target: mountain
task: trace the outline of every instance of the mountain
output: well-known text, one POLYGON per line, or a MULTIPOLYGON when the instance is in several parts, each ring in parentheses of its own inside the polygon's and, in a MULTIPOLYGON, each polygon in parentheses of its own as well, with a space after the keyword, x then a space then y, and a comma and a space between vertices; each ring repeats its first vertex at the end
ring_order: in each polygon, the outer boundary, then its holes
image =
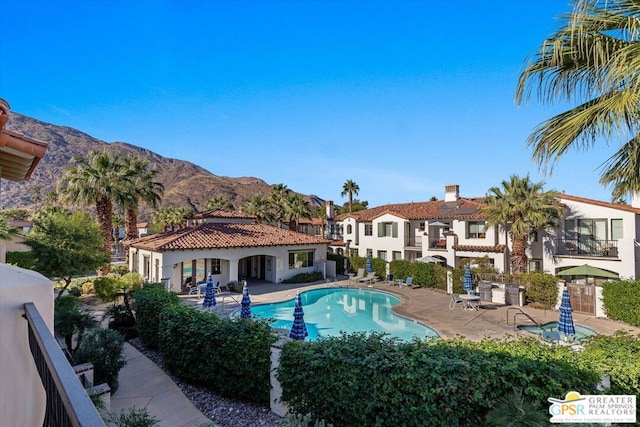
MULTIPOLYGON (((238 207, 255 194, 266 196, 269 192, 271 186, 261 179, 254 177, 233 177, 216 176, 198 165, 185 161, 163 157, 147 149, 123 142, 108 143, 93 137, 73 128, 46 123, 17 113, 11 113, 6 128, 48 143, 46 154, 34 171, 30 180, 17 183, 3 180, 0 185, 0 204, 3 208, 32 207, 35 192, 39 187, 39 195, 42 200, 47 193, 56 191, 56 186, 66 167, 73 164, 72 159, 76 156, 86 157, 89 152, 105 150, 127 156, 136 156, 147 161, 152 169, 158 170, 157 180, 164 185, 165 193, 160 206, 188 207, 196 211, 202 211, 207 201, 215 195, 221 195, 238 207)), ((311 208, 322 205, 325 201, 314 195, 306 195, 304 199, 309 202, 311 208)), ((148 219, 151 209, 146 206, 141 206, 140 219, 148 219)))

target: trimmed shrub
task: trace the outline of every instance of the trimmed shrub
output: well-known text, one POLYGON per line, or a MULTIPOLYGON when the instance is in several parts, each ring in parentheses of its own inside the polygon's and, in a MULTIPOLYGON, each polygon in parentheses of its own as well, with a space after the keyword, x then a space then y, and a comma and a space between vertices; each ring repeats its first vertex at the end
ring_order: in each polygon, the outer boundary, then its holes
POLYGON ((136 317, 136 322, 139 335, 146 347, 153 349, 158 349, 159 345, 159 321, 160 313, 168 307, 177 306, 181 304, 179 297, 175 293, 165 291, 161 284, 146 284, 141 288, 134 290, 134 302, 133 306, 136 317))
POLYGON ((361 425, 394 426, 401 420, 404 426, 482 425, 486 415, 496 402, 512 394, 513 390, 523 389, 523 398, 534 406, 545 407, 549 396, 564 396, 567 390, 579 390, 583 393, 595 393, 595 385, 599 380, 598 372, 578 362, 580 355, 562 347, 550 347, 535 339, 511 340, 487 340, 477 343, 460 340, 445 341, 439 340, 405 343, 375 334, 353 334, 310 342, 289 342, 284 345, 277 374, 283 390, 282 399, 290 404, 294 412, 312 415, 314 419, 338 425, 361 425))
POLYGON ((526 291, 525 295, 529 303, 534 303, 540 307, 538 308, 549 309, 555 307, 558 296, 558 279, 552 275, 539 272, 528 273, 522 274, 522 283, 524 286, 526 291))
POLYGON ((262 403, 268 403, 270 390, 270 347, 276 338, 267 322, 239 318, 221 319, 215 313, 197 310, 192 307, 182 305, 169 307, 162 312, 160 319, 160 348, 166 368, 186 382, 203 385, 225 396, 262 403))
POLYGON ((122 264, 117 264, 119 265, 112 265, 110 269, 110 273, 116 275, 120 276, 124 276, 125 274, 129 273, 129 269, 126 265, 122 264))
POLYGON ((116 293, 123 291, 123 284, 119 278, 111 275, 95 278, 93 282, 96 296, 105 302, 109 302, 114 300, 116 293))
POLYGON ((640 281, 619 281, 603 283, 602 288, 602 294, 604 309, 608 318, 622 321, 630 325, 636 326, 640 326, 640 281))
POLYGON ((323 272, 313 272, 311 273, 300 273, 288 279, 282 281, 282 283, 308 283, 318 281, 323 279, 323 272))

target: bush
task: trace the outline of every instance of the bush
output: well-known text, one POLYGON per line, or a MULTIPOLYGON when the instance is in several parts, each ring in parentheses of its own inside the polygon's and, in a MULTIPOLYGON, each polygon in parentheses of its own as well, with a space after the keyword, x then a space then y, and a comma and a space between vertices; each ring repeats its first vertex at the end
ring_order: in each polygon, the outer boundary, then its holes
POLYGON ((30 269, 33 267, 35 259, 33 253, 30 251, 23 252, 21 251, 12 251, 6 253, 6 263, 17 266, 23 268, 30 269))
POLYGON ((556 305, 558 296, 558 279, 552 275, 539 272, 534 272, 530 273, 526 273, 522 275, 522 283, 525 288, 525 294, 528 302, 537 304, 540 308, 547 309, 553 308, 556 305))
POLYGON ((160 348, 166 368, 185 381, 202 385, 218 392, 222 395, 262 403, 269 402, 270 386, 270 346, 276 339, 268 323, 264 321, 249 320, 240 318, 219 318, 215 313, 197 310, 192 307, 181 305, 166 308, 162 313, 160 319, 160 348))
POLYGON ((323 279, 323 272, 313 272, 311 273, 300 273, 288 279, 282 281, 282 283, 308 283, 318 281, 323 279))
POLYGON ((161 284, 146 284, 144 287, 134 290, 134 309, 136 316, 137 327, 139 335, 146 347, 153 349, 158 349, 159 345, 159 319, 160 313, 168 307, 181 305, 179 297, 175 293, 165 291, 161 284))
POLYGON ((94 368, 94 384, 101 384, 106 382, 111 389, 111 393, 115 393, 118 387, 118 382, 117 380, 119 372, 126 364, 126 360, 123 353, 124 349, 123 338, 117 333, 111 330, 99 328, 93 328, 86 336, 74 355, 76 363, 92 363, 94 368))
POLYGON ((123 291, 123 283, 118 277, 110 275, 106 276, 95 278, 93 284, 94 282, 95 293, 98 298, 105 302, 110 302, 114 300, 116 293, 123 291))
POLYGON ((311 414, 315 420, 323 419, 335 425, 361 425, 394 426, 401 420, 404 426, 482 425, 485 416, 496 402, 512 394, 512 390, 523 389, 523 398, 535 406, 545 407, 549 396, 564 396, 568 390, 578 390, 586 394, 595 393, 595 385, 599 380, 598 372, 579 361, 580 355, 562 347, 550 347, 535 339, 509 340, 486 340, 476 343, 460 340, 434 340, 405 343, 375 334, 352 334, 310 342, 291 341, 285 344, 282 350, 277 376, 282 386, 282 399, 289 404, 295 413, 311 414))
POLYGON ((64 295, 54 300, 54 331, 60 335, 64 340, 69 351, 73 354, 78 346, 82 343, 85 333, 89 329, 95 326, 97 322, 91 310, 84 306, 82 304, 78 297, 71 295, 64 295))
POLYGON ((622 321, 630 325, 636 326, 640 326, 640 280, 635 282, 625 281, 610 282, 602 284, 602 294, 604 309, 608 318, 622 321))
POLYGON ((128 273, 129 273, 129 269, 126 265, 122 264, 117 264, 119 265, 112 265, 110 269, 110 273, 119 276, 123 276, 128 273))
POLYGON ((126 273, 121 276, 120 280, 125 290, 128 291, 136 289, 142 286, 143 282, 143 277, 138 273, 132 272, 130 273, 126 273))
POLYGON ((160 421, 156 418, 150 415, 145 408, 139 409, 132 407, 127 410, 128 411, 123 410, 118 414, 110 414, 107 421, 111 423, 116 427, 154 427, 160 425, 160 421))

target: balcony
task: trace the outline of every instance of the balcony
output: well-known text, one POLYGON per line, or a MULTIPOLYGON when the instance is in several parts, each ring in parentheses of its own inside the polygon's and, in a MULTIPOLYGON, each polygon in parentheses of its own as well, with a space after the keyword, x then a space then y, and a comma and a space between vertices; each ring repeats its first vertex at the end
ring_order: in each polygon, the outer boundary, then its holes
POLYGON ((429 241, 429 249, 436 250, 445 250, 447 249, 447 245, 446 240, 445 238, 430 238, 429 241))
POLYGON ((561 256, 575 256, 601 258, 618 258, 618 240, 567 239, 558 239, 556 242, 556 255, 561 256))
POLYGON ((414 247, 421 248, 422 246, 422 236, 411 236, 405 240, 405 247, 414 247))

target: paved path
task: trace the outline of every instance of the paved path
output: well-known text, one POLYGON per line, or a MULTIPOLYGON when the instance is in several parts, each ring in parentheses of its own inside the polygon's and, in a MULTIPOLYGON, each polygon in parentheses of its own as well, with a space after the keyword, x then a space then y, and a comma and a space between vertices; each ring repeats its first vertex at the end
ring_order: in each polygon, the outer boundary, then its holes
POLYGON ((153 362, 129 344, 125 342, 125 354, 128 364, 119 372, 119 388, 111 398, 111 411, 118 413, 131 407, 146 408, 149 414, 160 420, 160 426, 167 427, 196 427, 202 424, 211 423, 187 398, 172 380, 153 362))

